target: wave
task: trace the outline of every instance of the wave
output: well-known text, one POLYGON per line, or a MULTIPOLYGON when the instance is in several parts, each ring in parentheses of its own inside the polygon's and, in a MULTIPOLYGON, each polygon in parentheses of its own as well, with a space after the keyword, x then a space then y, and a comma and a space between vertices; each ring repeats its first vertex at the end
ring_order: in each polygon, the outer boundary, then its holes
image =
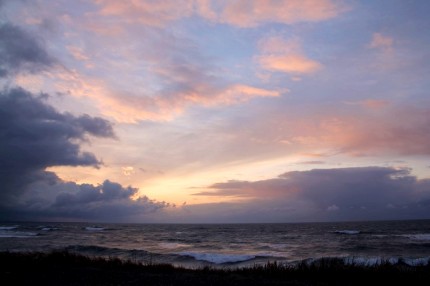
POLYGON ((195 260, 204 261, 210 262, 216 264, 220 264, 233 263, 247 261, 257 258, 253 255, 239 254, 231 254, 213 253, 191 252, 181 252, 176 254, 178 254, 178 255, 190 257, 194 258, 195 260))
POLYGON ((42 231, 50 231, 59 230, 59 228, 51 226, 39 226, 38 229, 42 231))
POLYGON ((27 232, 11 231, 9 230, 5 231, 1 231, 0 229, 0 238, 23 238, 34 237, 40 235, 37 233, 31 232, 27 232))
POLYGON ((342 234, 353 235, 360 234, 361 232, 357 230, 337 230, 333 232, 337 234, 342 234))
POLYGON ((58 228, 42 227, 44 228, 42 228, 39 230, 45 231, 49 231, 58 230, 58 228))
POLYGON ((16 226, 0 226, 0 231, 3 230, 13 230, 18 228, 18 226, 14 225, 16 226))
POLYGON ((406 237, 413 240, 430 241, 430 233, 423 233, 419 234, 408 234, 402 235, 400 236, 406 237))

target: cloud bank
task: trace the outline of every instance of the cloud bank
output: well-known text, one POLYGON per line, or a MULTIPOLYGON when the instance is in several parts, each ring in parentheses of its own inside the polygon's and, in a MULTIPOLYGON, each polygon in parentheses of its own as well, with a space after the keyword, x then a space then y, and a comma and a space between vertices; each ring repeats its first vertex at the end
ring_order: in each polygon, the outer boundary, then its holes
MULTIPOLYGON (((315 169, 308 171, 295 171, 282 174, 276 178, 258 181, 231 181, 216 183, 210 186, 207 191, 196 193, 195 196, 212 196, 242 199, 242 202, 219 204, 220 214, 223 208, 236 209, 234 218, 223 214, 223 219, 238 219, 244 221, 251 221, 247 217, 261 222, 274 221, 332 221, 394 219, 409 219, 430 217, 430 179, 419 180, 406 169, 399 169, 384 167, 363 167, 359 168, 315 169)), ((203 209, 188 207, 189 211, 204 216, 208 214, 203 209)))

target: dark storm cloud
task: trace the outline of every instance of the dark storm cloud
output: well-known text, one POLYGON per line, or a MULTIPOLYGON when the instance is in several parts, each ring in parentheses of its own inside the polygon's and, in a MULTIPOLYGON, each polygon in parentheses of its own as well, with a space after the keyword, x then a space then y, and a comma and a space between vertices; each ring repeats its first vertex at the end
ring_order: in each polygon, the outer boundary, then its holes
POLYGON ((92 153, 82 152, 79 144, 89 140, 89 136, 115 138, 111 123, 101 118, 96 118, 84 115, 78 117, 67 113, 60 113, 45 103, 42 96, 37 97, 23 89, 17 88, 0 92, 0 166, 0 180, 2 184, 0 196, 0 216, 5 219, 82 220, 90 219, 94 220, 119 221, 128 219, 169 206, 166 202, 156 202, 144 196, 134 201, 132 197, 137 194, 138 189, 130 187, 124 187, 117 183, 106 180, 100 185, 82 184, 62 181, 55 173, 45 171, 46 167, 57 166, 87 166, 98 167, 101 163, 92 153))
POLYGON ((245 213, 256 213, 256 209, 265 211, 259 211, 259 216, 267 221, 278 218, 280 220, 326 220, 389 219, 430 218, 430 180, 419 180, 410 174, 410 170, 380 167, 364 167, 362 168, 316 169, 308 171, 297 171, 284 173, 277 178, 253 182, 233 181, 215 184, 209 187, 212 191, 207 191, 195 194, 206 196, 235 196, 249 199, 240 207, 246 209, 245 213))
POLYGON ((54 62, 53 58, 48 55, 40 41, 38 40, 27 32, 16 26, 8 23, 0 24, 0 77, 5 77, 18 72, 37 72, 44 69, 49 66, 51 66, 54 62))
POLYGON ((142 197, 136 200, 130 198, 138 192, 138 188, 124 187, 117 183, 106 180, 100 185, 96 186, 88 184, 76 185, 78 184, 69 183, 74 190, 68 192, 63 190, 56 198, 54 203, 47 210, 54 211, 56 215, 66 215, 78 218, 95 218, 107 220, 120 220, 134 215, 138 215, 144 213, 153 212, 170 204, 163 202, 159 202, 153 201, 146 197, 142 197))
POLYGON ((92 118, 86 115, 77 117, 67 113, 63 114, 58 112, 53 108, 45 103, 40 97, 36 97, 23 89, 16 88, 9 90, 0 91, 0 158, 0 179, 2 183, 2 190, 0 194, 3 205, 15 196, 19 196, 25 186, 33 181, 45 180, 44 169, 51 166, 97 166, 101 163, 93 154, 86 152, 81 152, 79 142, 87 139, 88 135, 102 137, 114 137, 112 125, 107 121, 100 118, 92 118))
POLYGON ((78 184, 71 182, 65 182, 61 180, 53 173, 45 172, 45 174, 51 180, 39 180, 27 185, 27 191, 15 203, 12 207, 7 206, 3 212, 4 216, 8 219, 26 219, 30 218, 34 220, 98 220, 115 222, 134 221, 140 219, 141 215, 151 213, 163 208, 170 206, 168 203, 155 201, 151 200, 145 196, 135 200, 130 198, 138 193, 138 188, 125 187, 117 183, 106 180, 100 185, 84 184, 78 184))
POLYGON ((0 142, 2 157, 0 165, 2 170, 27 169, 37 169, 59 165, 67 165, 71 166, 88 165, 98 166, 99 162, 93 154, 80 152, 80 146, 75 141, 83 140, 89 135, 103 137, 114 137, 112 125, 107 121, 100 118, 92 118, 87 115, 76 117, 68 113, 63 114, 58 112, 41 99, 34 96, 22 89, 17 88, 10 90, 3 90, 0 94, 0 142))

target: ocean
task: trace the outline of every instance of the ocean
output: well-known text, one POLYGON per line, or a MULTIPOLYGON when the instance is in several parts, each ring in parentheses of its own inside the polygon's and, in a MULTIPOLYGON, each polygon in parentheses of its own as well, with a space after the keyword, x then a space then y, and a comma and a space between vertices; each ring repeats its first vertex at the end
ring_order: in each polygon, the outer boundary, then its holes
POLYGON ((105 224, 73 223, 0 223, 0 251, 23 252, 49 252, 55 250, 63 250, 88 256, 113 257, 144 263, 167 263, 188 268, 211 267, 245 267, 277 261, 278 263, 293 264, 305 261, 311 262, 326 257, 337 257, 343 259, 346 263, 364 265, 376 265, 383 262, 396 263, 400 262, 412 265, 425 265, 430 263, 430 220, 411 221, 309 223, 287 224, 105 224))

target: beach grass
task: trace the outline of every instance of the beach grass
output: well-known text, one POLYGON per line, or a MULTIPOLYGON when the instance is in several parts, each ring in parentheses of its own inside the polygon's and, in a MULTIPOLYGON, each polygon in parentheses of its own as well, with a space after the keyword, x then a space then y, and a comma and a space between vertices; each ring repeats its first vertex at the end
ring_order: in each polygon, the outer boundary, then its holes
POLYGON ((426 265, 416 266, 411 266, 401 262, 393 265, 388 262, 373 266, 365 266, 346 264, 341 259, 331 258, 321 259, 312 263, 304 262, 294 265, 285 265, 274 262, 251 267, 234 269, 230 268, 220 269, 207 267, 196 269, 188 269, 167 264, 145 264, 113 258, 99 258, 89 257, 64 251, 57 251, 48 253, 34 252, 30 253, 0 252, 0 274, 2 285, 203 285, 207 286, 214 285, 333 285, 430 285, 430 266, 426 265))

